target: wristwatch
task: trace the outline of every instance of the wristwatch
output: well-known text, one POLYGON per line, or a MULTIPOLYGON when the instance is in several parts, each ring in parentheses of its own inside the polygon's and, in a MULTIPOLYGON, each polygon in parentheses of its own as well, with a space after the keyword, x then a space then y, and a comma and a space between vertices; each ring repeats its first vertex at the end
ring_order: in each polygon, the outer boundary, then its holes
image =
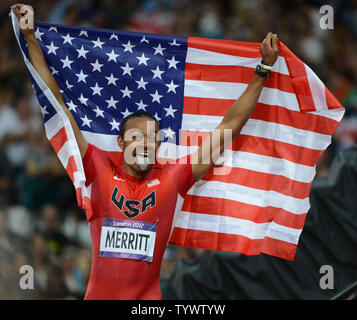
POLYGON ((255 73, 256 74, 264 78, 268 78, 269 77, 271 73, 269 69, 266 73, 266 71, 262 71, 262 68, 260 64, 259 64, 256 66, 255 73))

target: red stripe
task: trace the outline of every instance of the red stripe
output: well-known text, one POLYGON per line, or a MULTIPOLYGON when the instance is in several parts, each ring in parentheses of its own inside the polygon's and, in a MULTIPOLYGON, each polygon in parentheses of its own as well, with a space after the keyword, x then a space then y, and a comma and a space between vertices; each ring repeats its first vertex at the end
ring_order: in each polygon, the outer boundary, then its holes
POLYGON ((229 251, 238 252, 242 253, 246 255, 256 255, 260 253, 260 248, 262 244, 263 240, 261 239, 253 239, 239 235, 227 234, 196 230, 191 230, 175 227, 174 229, 169 243, 174 245, 199 248, 212 250, 229 251))
MULTIPOLYGON (((262 103, 257 103, 257 104, 250 118, 254 119, 267 121, 287 125, 298 129, 310 131, 323 134, 332 135, 338 123, 338 121, 317 115, 305 113, 302 112, 289 110, 280 106, 267 105, 262 103)), ((221 116, 223 117, 235 100, 230 100, 207 98, 184 97, 184 102, 183 113, 187 114, 221 116)))
POLYGON ((237 252, 247 255, 256 255, 261 253, 261 252, 289 260, 294 260, 297 245, 282 241, 270 238, 258 239, 251 239, 240 235, 236 235, 194 230, 189 230, 175 227, 174 229, 169 243, 174 245, 199 248, 213 250, 237 252))
POLYGON ((56 153, 56 155, 67 141, 68 141, 68 137, 64 126, 50 139, 50 142, 56 153))
POLYGON ((300 110, 305 112, 312 111, 317 111, 314 103, 306 73, 305 64, 294 55, 285 45, 281 43, 280 52, 285 58, 286 63, 290 74, 292 83, 294 87, 297 99, 299 104, 300 110))
POLYGON ((251 58, 261 58, 260 48, 260 43, 246 42, 236 41, 216 39, 212 39, 193 37, 188 37, 188 41, 187 43, 188 47, 216 52, 236 56, 251 58))
POLYGON ((297 229, 302 229, 304 225, 306 214, 294 214, 281 208, 269 207, 261 207, 232 200, 198 196, 187 194, 181 211, 184 211, 206 214, 219 215, 248 220, 257 223, 264 223, 273 221, 281 225, 297 229))
MULTIPOLYGON (((233 142, 231 146, 226 148, 235 151, 239 151, 248 152, 261 155, 289 160, 289 161, 300 164, 314 167, 324 150, 315 150, 294 145, 274 140, 246 135, 240 134, 233 142)), ((180 145, 188 146, 187 145, 193 146, 201 145, 202 141, 211 133, 207 132, 200 132, 184 130, 181 130, 180 135, 180 145)))
POLYGON ((72 181, 73 183, 74 181, 74 172, 78 171, 74 156, 71 156, 68 161, 68 163, 66 167, 66 170, 72 181))
MULTIPOLYGON (((238 66, 227 66, 205 65, 186 63, 185 68, 185 79, 190 80, 212 81, 223 82, 243 83, 248 84, 251 80, 254 74, 254 69, 248 67, 238 66)), ((273 88, 292 93, 294 93, 294 89, 292 85, 290 77, 287 75, 281 74, 276 72, 272 72, 270 77, 265 81, 264 87, 273 88)))
POLYGON ((291 197, 302 199, 309 197, 311 183, 306 183, 293 180, 283 176, 259 172, 241 168, 222 167, 218 167, 227 173, 221 175, 215 174, 213 167, 201 180, 212 181, 217 181, 237 184, 256 189, 270 191, 270 190, 278 192, 291 197))
POLYGON ((326 102, 328 106, 329 109, 332 109, 343 108, 343 107, 339 101, 336 98, 328 89, 325 85, 325 92, 326 102))
POLYGON ((293 261, 295 257, 297 246, 298 245, 293 244, 280 240, 266 237, 262 243, 261 250, 262 253, 264 253, 281 258, 293 261))

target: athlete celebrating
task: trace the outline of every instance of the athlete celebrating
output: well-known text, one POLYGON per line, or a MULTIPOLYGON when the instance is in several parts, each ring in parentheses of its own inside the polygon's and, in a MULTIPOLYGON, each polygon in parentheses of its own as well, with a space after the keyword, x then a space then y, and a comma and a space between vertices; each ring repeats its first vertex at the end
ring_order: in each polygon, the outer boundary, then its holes
MULTIPOLYGON (((215 161, 224 150, 225 130, 231 132, 231 139, 236 138, 253 111, 265 82, 278 56, 277 36, 269 32, 261 45, 262 61, 257 67, 254 75, 243 94, 234 102, 214 132, 217 139, 211 139, 212 134, 202 144, 196 152, 182 161, 161 166, 155 166, 156 153, 161 143, 156 138, 160 129, 159 124, 153 116, 144 112, 134 113, 122 120, 117 142, 122 151, 122 160, 117 167, 105 153, 86 141, 63 99, 58 86, 47 65, 42 51, 36 38, 33 25, 24 27, 20 24, 20 29, 26 41, 31 62, 59 103, 70 120, 83 161, 87 186, 91 185, 91 210, 86 212, 92 239, 92 268, 85 299, 161 299, 159 279, 162 258, 173 227, 174 214, 182 208, 184 196, 193 184, 204 176, 213 165, 215 161)), ((23 17, 20 12, 24 12, 29 21, 33 21, 33 13, 30 8, 21 4, 12 5, 12 10, 19 20, 23 17)))

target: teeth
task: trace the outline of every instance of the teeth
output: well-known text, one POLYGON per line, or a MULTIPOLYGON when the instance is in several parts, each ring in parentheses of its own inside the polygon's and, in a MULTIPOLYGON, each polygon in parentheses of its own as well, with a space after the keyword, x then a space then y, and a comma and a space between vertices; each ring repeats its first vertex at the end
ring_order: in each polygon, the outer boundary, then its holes
POLYGON ((147 154, 143 154, 139 153, 140 154, 136 154, 136 159, 138 164, 143 171, 148 165, 148 158, 147 154))

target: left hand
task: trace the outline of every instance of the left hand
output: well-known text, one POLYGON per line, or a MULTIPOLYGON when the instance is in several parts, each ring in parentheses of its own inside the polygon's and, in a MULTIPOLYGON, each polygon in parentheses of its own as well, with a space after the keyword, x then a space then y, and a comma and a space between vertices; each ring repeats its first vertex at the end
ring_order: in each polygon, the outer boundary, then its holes
POLYGON ((277 35, 270 32, 269 32, 266 37, 263 41, 260 48, 262 57, 262 60, 267 64, 271 66, 273 66, 276 61, 278 57, 278 48, 277 43, 278 39, 277 35))

